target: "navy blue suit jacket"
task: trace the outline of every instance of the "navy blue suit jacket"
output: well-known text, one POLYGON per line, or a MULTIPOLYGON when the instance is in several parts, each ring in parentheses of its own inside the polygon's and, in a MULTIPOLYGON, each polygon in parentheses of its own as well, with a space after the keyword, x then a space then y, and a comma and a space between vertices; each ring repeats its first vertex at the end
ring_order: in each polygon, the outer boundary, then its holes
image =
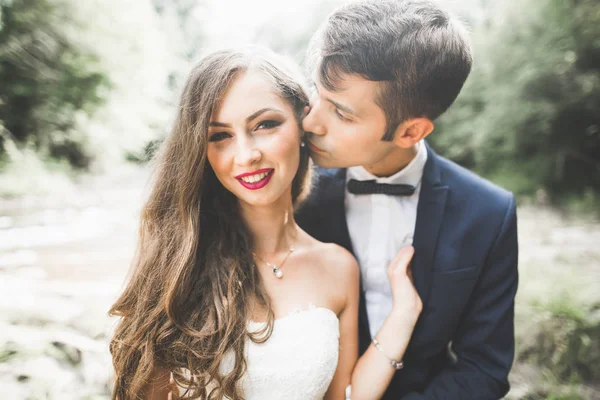
MULTIPOLYGON (((481 399, 495 400, 503 397, 509 389, 507 377, 514 357, 514 302, 518 281, 517 263, 518 255, 516 209, 513 195, 437 154, 427 145, 428 157, 423 176, 413 244, 415 251, 412 263, 414 282, 424 306, 404 358, 405 367, 396 373, 383 399, 407 400, 436 399, 450 400, 481 399)), ((352 252, 352 245, 347 226, 344 206, 346 169, 319 169, 315 188, 296 216, 299 225, 318 240, 337 243, 352 252)), ((371 340, 362 290, 359 324, 361 354, 366 350, 371 340)))

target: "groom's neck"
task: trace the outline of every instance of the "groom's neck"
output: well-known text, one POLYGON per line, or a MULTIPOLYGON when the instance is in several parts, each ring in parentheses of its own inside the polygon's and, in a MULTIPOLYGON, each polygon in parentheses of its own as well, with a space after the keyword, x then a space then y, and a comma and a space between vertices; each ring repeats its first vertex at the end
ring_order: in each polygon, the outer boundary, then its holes
POLYGON ((364 165, 363 167, 372 174, 378 177, 387 177, 393 175, 407 166, 415 157, 417 153, 417 146, 414 146, 408 149, 396 147, 389 153, 376 163, 371 165, 364 165))

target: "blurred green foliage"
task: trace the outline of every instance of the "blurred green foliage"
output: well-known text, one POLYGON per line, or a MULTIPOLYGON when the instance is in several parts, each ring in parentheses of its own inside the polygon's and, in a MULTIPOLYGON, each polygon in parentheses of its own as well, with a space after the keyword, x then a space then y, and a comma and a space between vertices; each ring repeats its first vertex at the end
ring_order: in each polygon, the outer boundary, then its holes
POLYGON ((522 0, 517 8, 513 2, 502 1, 490 6, 485 19, 475 22, 472 35, 475 55, 474 69, 461 94, 448 113, 439 120, 434 134, 430 136, 432 143, 441 153, 522 195, 531 195, 541 188, 554 199, 570 196, 600 199, 600 3, 596 0, 522 0))
POLYGON ((553 377, 558 382, 570 382, 574 384, 585 382, 594 382, 600 375, 600 304, 586 306, 574 303, 568 299, 562 298, 554 298, 549 301, 539 313, 540 320, 536 326, 537 333, 531 332, 532 337, 520 343, 519 360, 533 363, 553 377))
POLYGON ((77 113, 91 114, 104 102, 103 89, 108 89, 110 85, 107 74, 100 66, 97 56, 92 52, 79 46, 68 33, 66 28, 79 24, 73 18, 67 3, 55 0, 25 0, 13 1, 1 0, 0 5, 0 80, 2 87, 0 94, 0 119, 4 127, 0 145, 9 139, 19 144, 27 145, 54 159, 66 159, 71 165, 81 168, 88 167, 94 155, 86 149, 87 138, 85 134, 76 129, 77 113))
POLYGON ((575 393, 571 394, 549 394, 545 392, 537 393, 530 393, 525 396, 520 400, 588 400, 575 393))
MULTIPOLYGON (((72 0, 0 0, 0 159, 10 153, 5 141, 10 140, 19 148, 33 149, 44 159, 65 160, 74 167, 87 167, 96 157, 109 155, 114 159, 144 162, 152 152, 154 141, 164 136, 175 105, 173 101, 192 60, 204 44, 202 27, 197 17, 207 1, 185 0, 148 0, 126 4, 115 0, 76 3, 72 0), (137 16, 141 22, 122 18, 124 14, 137 16), (74 8, 81 8, 86 18, 80 18, 74 8), (102 114, 101 118, 89 120, 93 113, 102 114), (144 35, 138 35, 143 25, 144 35)), ((429 140, 440 153, 514 191, 517 195, 566 200, 576 209, 585 211, 595 208, 600 202, 600 3, 596 0, 522 0, 517 8, 511 0, 465 0, 464 7, 471 21, 475 63, 473 71, 456 103, 436 124, 436 130, 429 140)), ((327 0, 304 15, 282 14, 249 35, 258 43, 263 43, 302 62, 307 43, 319 24, 339 1, 327 0)))
POLYGON ((154 156, 159 149, 160 146, 163 141, 162 139, 150 140, 140 151, 136 152, 128 152, 126 155, 126 160, 133 163, 138 164, 144 164, 150 161, 154 156))
POLYGON ((597 387, 597 380, 600 373, 600 305, 588 306, 577 304, 566 298, 555 297, 539 310, 535 327, 525 336, 521 336, 518 344, 519 350, 516 363, 523 365, 532 365, 542 373, 545 380, 530 384, 530 391, 519 400, 588 400, 596 391, 592 388, 597 387))

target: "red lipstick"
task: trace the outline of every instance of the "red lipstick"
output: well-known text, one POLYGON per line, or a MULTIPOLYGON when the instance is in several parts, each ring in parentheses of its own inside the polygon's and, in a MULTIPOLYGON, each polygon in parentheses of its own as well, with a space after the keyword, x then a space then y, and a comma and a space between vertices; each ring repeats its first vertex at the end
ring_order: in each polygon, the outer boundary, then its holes
POLYGON ((266 168, 250 172, 241 174, 235 177, 241 185, 250 190, 257 190, 262 188, 268 184, 273 174, 274 170, 270 168, 266 168), (246 182, 240 178, 260 174, 262 173, 267 173, 267 175, 262 179, 258 181, 254 182, 246 182))

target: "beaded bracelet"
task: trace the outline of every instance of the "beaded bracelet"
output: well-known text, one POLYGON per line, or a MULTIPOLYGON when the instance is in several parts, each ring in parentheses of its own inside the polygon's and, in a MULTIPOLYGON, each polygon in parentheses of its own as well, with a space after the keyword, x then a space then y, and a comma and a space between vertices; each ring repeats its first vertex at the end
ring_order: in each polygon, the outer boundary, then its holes
POLYGON ((378 341, 374 338, 373 337, 372 342, 377 349, 387 358, 394 369, 399 370, 403 368, 404 366, 403 361, 397 361, 388 357, 387 356, 378 341))

